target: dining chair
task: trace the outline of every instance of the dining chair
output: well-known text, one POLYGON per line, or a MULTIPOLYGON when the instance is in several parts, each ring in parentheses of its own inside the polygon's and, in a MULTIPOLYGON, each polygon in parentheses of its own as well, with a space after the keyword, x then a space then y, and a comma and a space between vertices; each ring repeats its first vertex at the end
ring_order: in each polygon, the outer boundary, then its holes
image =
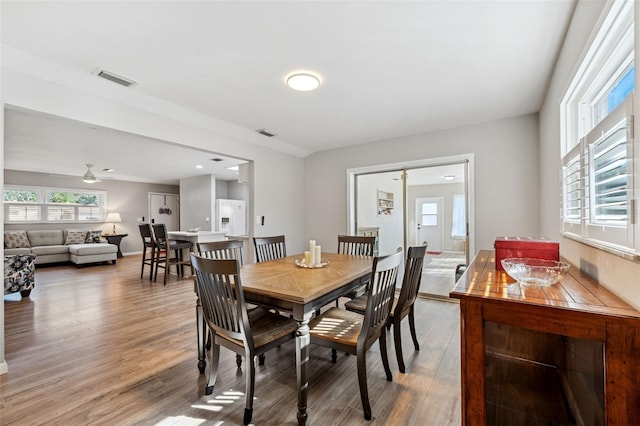
MULTIPOLYGON (((202 257, 214 259, 237 259, 240 261, 240 265, 244 265, 244 243, 240 240, 221 240, 223 241, 218 241, 202 243, 196 243, 196 252, 202 257)), ((241 354, 236 354, 236 365, 241 368, 242 358, 241 354)), ((265 354, 259 354, 259 365, 264 365, 265 359, 265 354)), ((250 311, 257 308, 258 306, 247 304, 247 310, 250 311)), ((206 348, 210 350, 211 344, 210 338, 208 339, 206 343, 206 348)))
POLYGON ((286 252, 285 237, 284 235, 265 237, 253 237, 256 256, 256 262, 263 262, 282 258, 287 256, 286 252))
POLYGON ((367 291, 370 296, 367 300, 367 304, 363 315, 358 313, 334 307, 315 317, 309 323, 311 343, 332 348, 332 362, 336 363, 336 351, 342 351, 357 356, 357 369, 361 400, 365 419, 371 420, 371 409, 368 396, 366 368, 366 354, 370 347, 378 340, 387 381, 391 381, 392 377, 388 360, 386 342, 386 325, 389 317, 393 301, 398 272, 403 256, 403 252, 397 252, 384 258, 375 257, 373 261, 372 278, 367 287, 367 291))
POLYGON ((177 276, 184 276, 184 266, 192 266, 189 258, 184 256, 183 251, 184 249, 191 251, 193 247, 193 243, 189 241, 177 240, 170 240, 168 237, 165 224, 153 224, 153 241, 155 248, 155 255, 154 257, 155 269, 153 281, 157 281, 158 268, 164 268, 164 277, 163 284, 166 285, 170 267, 175 265, 177 276), (173 251, 173 258, 171 255, 173 251))
POLYGON ((141 273, 140 277, 143 278, 145 264, 150 266, 150 280, 154 279, 153 278, 154 262, 154 250, 153 233, 151 225, 152 224, 144 223, 139 225, 139 229, 143 244, 142 260, 141 267, 141 273), (147 258, 147 254, 149 254, 149 258, 147 258))
POLYGON ((295 338, 297 327, 296 321, 261 308, 248 312, 246 306, 240 273, 240 259, 210 259, 191 253, 191 262, 195 271, 198 296, 201 302, 204 317, 208 327, 213 344, 210 353, 210 370, 205 392, 208 396, 212 393, 216 382, 218 369, 220 345, 246 357, 247 361, 244 421, 245 425, 250 423, 252 416, 255 382, 256 356, 295 338))
MULTIPOLYGON (((338 234, 338 246, 337 253, 342 254, 368 256, 374 256, 376 236, 356 236, 344 235, 338 234)), ((363 294, 366 289, 367 283, 365 282, 364 284, 356 289, 351 291, 343 296, 353 299, 363 294)), ((339 301, 336 299, 336 306, 339 307, 339 301)))
POLYGON ((375 236, 360 236, 338 235, 338 253, 353 255, 372 256, 374 255, 375 242, 376 238, 375 236))
MULTIPOLYGON (((405 267, 403 280, 399 296, 394 300, 389 320, 389 326, 393 326, 394 343, 397 360, 400 372, 405 373, 405 365, 403 360, 401 336, 401 323, 404 318, 408 316, 411 335, 413 340, 415 351, 419 350, 419 346, 415 326, 414 306, 421 283, 422 271, 427 245, 409 247, 405 267)), ((346 303, 345 307, 347 310, 363 314, 366 309, 368 301, 368 295, 364 294, 346 303)))
POLYGON ((196 250, 200 256, 215 259, 236 259, 240 260, 240 264, 244 266, 244 245, 242 240, 235 240, 226 240, 202 243, 200 242, 196 243, 196 250))
MULTIPOLYGON (((280 236, 262 237, 255 237, 253 238, 257 263, 264 262, 286 257, 287 256, 286 252, 285 235, 278 235, 280 236)), ((274 313, 280 313, 292 316, 292 311, 275 310, 274 313)), ((260 363, 264 364, 264 358, 260 358, 260 363)))

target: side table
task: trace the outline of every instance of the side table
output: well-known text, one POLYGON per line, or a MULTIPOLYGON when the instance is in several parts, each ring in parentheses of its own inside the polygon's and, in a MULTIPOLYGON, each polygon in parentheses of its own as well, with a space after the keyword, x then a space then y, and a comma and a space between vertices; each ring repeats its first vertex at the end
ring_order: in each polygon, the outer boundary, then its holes
POLYGON ((105 234, 101 235, 109 242, 107 243, 113 244, 117 246, 117 257, 119 258, 123 256, 120 246, 121 242, 124 237, 128 236, 128 232, 124 234, 105 234))

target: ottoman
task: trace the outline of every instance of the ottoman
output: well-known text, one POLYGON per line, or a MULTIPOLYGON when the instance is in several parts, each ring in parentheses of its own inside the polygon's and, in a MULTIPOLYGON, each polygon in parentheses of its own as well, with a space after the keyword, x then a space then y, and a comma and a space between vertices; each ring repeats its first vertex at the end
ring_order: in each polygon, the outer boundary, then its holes
POLYGON ((73 244, 68 246, 69 248, 70 260, 77 265, 90 263, 110 261, 114 264, 116 263, 117 255, 117 246, 112 244, 97 244, 95 243, 91 244, 73 244))

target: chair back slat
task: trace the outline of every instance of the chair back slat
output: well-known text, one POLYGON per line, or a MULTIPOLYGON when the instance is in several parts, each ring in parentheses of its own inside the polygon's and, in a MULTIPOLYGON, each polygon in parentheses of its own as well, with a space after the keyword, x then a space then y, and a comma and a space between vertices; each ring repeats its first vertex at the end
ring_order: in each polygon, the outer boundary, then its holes
POLYGON ((409 247, 406 260, 403 281, 396 308, 393 315, 399 315, 400 319, 404 316, 402 313, 409 310, 417 298, 421 282, 423 266, 427 245, 409 247))
POLYGON ((164 224, 153 224, 152 226, 153 230, 153 234, 154 242, 155 243, 159 246, 164 246, 167 240, 167 236, 166 225, 164 224))
POLYGON ((368 285, 368 294, 367 305, 364 317, 362 330, 358 338, 358 344, 367 347, 367 343, 378 338, 382 329, 386 324, 390 314, 393 303, 399 267, 403 258, 403 252, 397 252, 388 256, 374 258, 372 273, 372 278, 368 285))
POLYGON ((144 243, 147 244, 151 243, 153 239, 153 233, 152 229, 151 224, 145 223, 141 224, 139 224, 139 227, 140 233, 144 243))
POLYGON ((218 334, 241 341, 253 349, 253 340, 251 336, 245 302, 239 273, 240 265, 239 259, 215 259, 207 258, 191 253, 191 259, 196 276, 196 286, 204 317, 208 326, 218 334))
POLYGON ((282 258, 287 256, 286 251, 285 238, 284 234, 279 236, 265 237, 253 237, 257 262, 263 262, 282 258))
POLYGON ((244 266, 244 243, 240 240, 225 240, 223 241, 219 241, 203 243, 197 243, 197 251, 201 257, 215 259, 236 259, 240 260, 240 264, 244 266))
POLYGON ((373 256, 374 254, 375 241, 376 237, 374 236, 360 236, 338 235, 338 248, 337 252, 340 254, 359 255, 366 256, 373 256))

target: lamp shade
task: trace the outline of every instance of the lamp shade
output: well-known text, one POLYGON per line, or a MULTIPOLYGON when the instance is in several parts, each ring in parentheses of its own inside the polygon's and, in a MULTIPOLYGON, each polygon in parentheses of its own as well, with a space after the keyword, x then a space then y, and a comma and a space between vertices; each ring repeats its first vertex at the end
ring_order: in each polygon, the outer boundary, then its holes
POLYGON ((117 223, 121 222, 121 217, 119 213, 117 212, 111 212, 107 214, 106 222, 112 222, 117 223))

